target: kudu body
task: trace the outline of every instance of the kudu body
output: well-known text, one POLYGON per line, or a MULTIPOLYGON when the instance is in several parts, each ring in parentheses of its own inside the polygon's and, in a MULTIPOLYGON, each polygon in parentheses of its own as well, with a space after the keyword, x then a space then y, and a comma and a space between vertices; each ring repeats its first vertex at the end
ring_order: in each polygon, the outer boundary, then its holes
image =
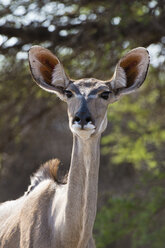
POLYGON ((17 200, 4 203, 0 205, 0 248, 90 248, 94 248, 95 244, 92 235, 92 231, 96 214, 98 178, 100 151, 100 141, 101 133, 105 130, 107 123, 107 115, 106 115, 108 104, 118 100, 122 95, 130 93, 136 90, 144 81, 147 73, 149 62, 149 56, 146 48, 138 48, 134 49, 125 55, 118 63, 113 77, 109 80, 103 81, 92 78, 88 79, 72 80, 66 75, 60 61, 48 50, 38 46, 33 46, 29 52, 29 61, 32 75, 37 84, 42 88, 46 90, 57 94, 62 100, 67 102, 68 107, 69 125, 73 135, 73 145, 70 168, 66 184, 61 184, 56 181, 56 172, 59 162, 54 160, 41 167, 37 173, 33 176, 28 192, 22 197, 17 200))

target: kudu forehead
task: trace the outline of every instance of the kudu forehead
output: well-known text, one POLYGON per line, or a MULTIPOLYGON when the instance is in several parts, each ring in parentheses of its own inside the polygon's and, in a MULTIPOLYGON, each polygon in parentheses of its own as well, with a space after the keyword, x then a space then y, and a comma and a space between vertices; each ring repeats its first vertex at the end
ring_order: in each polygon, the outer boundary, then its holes
POLYGON ((108 91, 110 90, 109 85, 104 81, 103 81, 93 78, 87 79, 89 78, 85 78, 83 79, 77 80, 71 83, 67 89, 73 91, 75 96, 72 100, 73 101, 68 102, 68 110, 69 116, 73 116, 79 112, 87 113, 88 112, 93 118, 100 116, 100 112, 104 114, 105 110, 107 109, 107 105, 103 104, 100 103, 101 99, 97 97, 98 94, 103 91, 108 91))
POLYGON ((77 95, 81 96, 81 95, 85 97, 90 95, 90 93, 97 94, 97 92, 103 90, 107 90, 109 89, 105 82, 94 78, 85 78, 83 79, 78 80, 74 81, 69 87, 71 91, 72 89, 77 95))
POLYGON ((72 90, 76 93, 74 98, 68 103, 68 111, 72 116, 79 112, 89 112, 88 105, 88 98, 87 98, 85 93, 81 92, 80 88, 77 88, 77 87, 73 85, 72 88, 72 90))

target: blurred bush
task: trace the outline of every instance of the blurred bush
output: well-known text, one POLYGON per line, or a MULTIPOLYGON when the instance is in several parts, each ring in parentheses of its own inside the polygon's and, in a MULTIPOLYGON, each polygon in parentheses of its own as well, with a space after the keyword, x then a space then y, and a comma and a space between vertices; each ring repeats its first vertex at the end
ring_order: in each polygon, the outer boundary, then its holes
POLYGON ((62 158, 64 170, 69 168, 71 148, 71 135, 69 131, 65 104, 61 103, 54 95, 44 92, 33 83, 29 71, 27 59, 27 52, 32 45, 39 44, 50 49, 59 57, 70 76, 75 78, 86 77, 94 77, 102 79, 110 78, 117 62, 128 50, 138 46, 146 46, 151 54, 151 66, 145 83, 137 93, 124 97, 120 101, 109 106, 108 116, 109 122, 108 127, 102 139, 98 208, 98 213, 95 228, 95 234, 98 248, 163 248, 165 241, 164 235, 165 225, 164 215, 165 207, 165 194, 164 190, 165 178, 165 74, 164 66, 165 62, 165 31, 164 27, 165 19, 165 0, 117 1, 77 0, 73 1, 67 0, 61 2, 47 0, 41 1, 11 0, 1 0, 0 5, 0 140, 0 201, 15 198, 23 193, 29 182, 29 175, 37 168, 39 164, 55 156, 62 158))

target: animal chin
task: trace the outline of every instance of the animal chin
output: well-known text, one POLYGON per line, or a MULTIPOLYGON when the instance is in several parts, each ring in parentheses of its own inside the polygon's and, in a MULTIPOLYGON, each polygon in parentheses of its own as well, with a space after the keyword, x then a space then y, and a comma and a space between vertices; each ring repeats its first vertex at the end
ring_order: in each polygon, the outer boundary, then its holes
POLYGON ((82 128, 82 126, 77 123, 73 123, 75 124, 72 124, 71 128, 72 132, 76 134, 83 139, 87 139, 91 137, 90 136, 95 132, 96 127, 91 123, 89 123, 82 128))

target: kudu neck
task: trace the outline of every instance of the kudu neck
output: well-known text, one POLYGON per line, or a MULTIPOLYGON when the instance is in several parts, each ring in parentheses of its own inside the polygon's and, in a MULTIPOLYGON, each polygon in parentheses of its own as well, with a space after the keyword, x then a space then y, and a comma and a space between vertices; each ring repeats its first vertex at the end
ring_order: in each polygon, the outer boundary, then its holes
POLYGON ((72 155, 71 160, 71 167, 76 161, 76 164, 79 160, 79 163, 87 169, 88 169, 90 165, 94 164, 96 170, 98 169, 100 157, 100 137, 102 136, 93 136, 90 138, 86 140, 84 140, 78 136, 74 134, 73 139, 72 155))
MULTIPOLYGON (((74 234, 75 243, 73 243, 73 247, 77 247, 79 248, 86 247, 90 237, 92 236, 92 232, 96 214, 97 204, 98 180, 99 167, 100 153, 100 136, 92 137, 88 140, 84 140, 77 136, 73 136, 73 145, 70 169, 68 177, 67 192, 67 199, 65 221, 71 229, 71 217, 72 219, 72 230, 74 234)), ((74 242, 71 238, 70 243, 74 242)))

